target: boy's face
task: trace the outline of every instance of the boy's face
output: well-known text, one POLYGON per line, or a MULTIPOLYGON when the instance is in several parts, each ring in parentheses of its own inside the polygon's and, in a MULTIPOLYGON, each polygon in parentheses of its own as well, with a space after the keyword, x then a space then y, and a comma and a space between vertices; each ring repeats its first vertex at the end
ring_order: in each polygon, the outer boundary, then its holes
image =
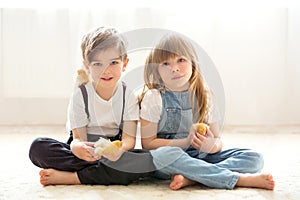
POLYGON ((128 59, 127 59, 123 62, 118 49, 113 47, 106 50, 97 52, 90 63, 86 63, 85 65, 86 69, 90 72, 92 79, 93 83, 98 87, 98 86, 106 88, 115 88, 115 87, 119 80, 123 71, 125 71, 126 66, 128 61, 128 59))

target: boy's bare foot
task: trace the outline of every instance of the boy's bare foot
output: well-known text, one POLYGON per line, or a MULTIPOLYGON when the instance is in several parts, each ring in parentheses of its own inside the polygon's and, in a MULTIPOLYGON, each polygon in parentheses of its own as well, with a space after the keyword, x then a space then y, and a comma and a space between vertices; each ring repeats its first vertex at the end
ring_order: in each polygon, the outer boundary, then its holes
POLYGON ((275 184, 273 177, 271 174, 241 174, 237 182, 236 186, 243 187, 252 187, 259 188, 263 189, 274 190, 275 184))
POLYGON ((76 172, 73 172, 61 171, 53 169, 44 169, 39 172, 40 178, 40 183, 45 186, 50 185, 73 185, 80 184, 80 182, 79 180, 76 172))
POLYGON ((196 182, 186 178, 183 176, 179 174, 175 175, 174 175, 171 182, 169 186, 171 188, 169 189, 175 190, 179 190, 179 189, 187 186, 196 184, 196 182))

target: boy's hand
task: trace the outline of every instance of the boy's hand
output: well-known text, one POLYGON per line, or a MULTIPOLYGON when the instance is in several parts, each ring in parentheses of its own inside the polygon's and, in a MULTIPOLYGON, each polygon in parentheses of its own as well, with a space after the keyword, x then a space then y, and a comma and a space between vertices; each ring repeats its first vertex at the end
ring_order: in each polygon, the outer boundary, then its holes
POLYGON ((116 140, 112 142, 111 141, 104 138, 100 138, 99 140, 95 142, 94 146, 95 148, 94 150, 95 154, 102 156, 112 161, 116 161, 122 156, 123 152, 121 149, 122 145, 122 141, 116 140))
POLYGON ((101 157, 97 155, 94 154, 94 143, 88 142, 77 142, 71 145, 71 147, 72 153, 76 156, 81 159, 89 162, 93 162, 99 160, 101 157))
POLYGON ((117 161, 122 155, 124 151, 120 149, 117 149, 119 150, 112 152, 114 153, 109 153, 103 152, 102 155, 104 157, 111 161, 117 161))

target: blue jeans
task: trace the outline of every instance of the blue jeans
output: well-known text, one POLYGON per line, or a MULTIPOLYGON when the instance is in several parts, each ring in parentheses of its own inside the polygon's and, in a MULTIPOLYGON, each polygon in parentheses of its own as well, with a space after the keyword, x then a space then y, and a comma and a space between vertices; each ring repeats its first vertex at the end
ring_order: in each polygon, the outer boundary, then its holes
POLYGON ((195 158, 191 157, 179 147, 172 147, 166 146, 150 151, 153 157, 153 162, 158 171, 155 173, 155 177, 163 179, 169 179, 171 175, 180 174, 189 179, 195 181, 212 188, 233 189, 237 182, 240 173, 254 173, 259 172, 262 168, 264 163, 262 155, 249 149, 232 149, 226 150, 213 154, 208 154, 202 158, 195 158))

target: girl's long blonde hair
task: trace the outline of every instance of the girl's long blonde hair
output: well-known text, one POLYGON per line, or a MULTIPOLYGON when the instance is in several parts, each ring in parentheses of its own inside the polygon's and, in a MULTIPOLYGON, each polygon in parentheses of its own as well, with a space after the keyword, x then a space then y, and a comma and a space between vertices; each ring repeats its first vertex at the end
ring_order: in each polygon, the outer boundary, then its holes
POLYGON ((169 59, 173 58, 177 56, 183 56, 187 57, 192 64, 192 73, 191 77, 189 81, 191 90, 190 102, 193 110, 193 114, 197 122, 207 122, 208 106, 208 92, 205 86, 203 77, 201 75, 196 52, 194 48, 189 40, 183 36, 178 34, 169 34, 164 36, 147 57, 144 70, 144 78, 145 84, 142 93, 139 98, 139 103, 140 105, 147 91, 151 89, 157 89, 161 91, 161 92, 165 92, 164 84, 159 74, 158 69, 159 64, 169 59), (195 106, 195 98, 197 101, 195 106))

